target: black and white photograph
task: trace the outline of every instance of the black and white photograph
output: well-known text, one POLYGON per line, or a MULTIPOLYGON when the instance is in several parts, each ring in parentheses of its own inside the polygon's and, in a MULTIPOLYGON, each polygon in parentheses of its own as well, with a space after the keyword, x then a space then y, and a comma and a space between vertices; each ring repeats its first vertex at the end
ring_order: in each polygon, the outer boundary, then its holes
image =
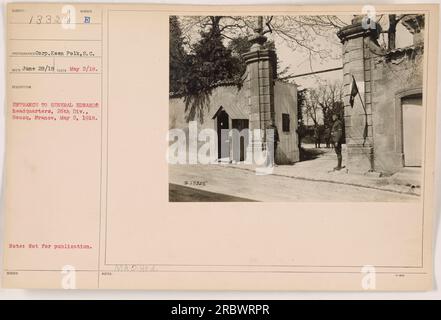
POLYGON ((424 28, 425 16, 421 14, 377 14, 367 7, 366 12, 355 15, 193 16, 169 16, 169 125, 168 148, 170 202, 246 202, 253 201, 276 202, 348 202, 385 202, 420 201, 425 140, 424 75, 424 28))
POLYGON ((0 298, 115 297, 158 299, 186 297, 182 302, 167 303, 161 311, 166 318, 266 317, 277 318, 279 307, 264 303, 264 299, 439 299, 439 223, 441 128, 439 4, 380 2, 370 5, 358 2, 304 4, 297 1, 193 2, 186 1, 95 3, 43 3, 13 2, 5 6, 4 61, 4 119, 3 214, 1 257, 0 298))

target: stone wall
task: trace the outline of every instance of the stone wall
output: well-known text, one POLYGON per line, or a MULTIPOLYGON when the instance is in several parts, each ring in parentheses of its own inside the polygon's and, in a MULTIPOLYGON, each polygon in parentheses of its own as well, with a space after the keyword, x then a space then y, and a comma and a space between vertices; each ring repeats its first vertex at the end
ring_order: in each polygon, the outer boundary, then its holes
POLYGON ((416 46, 407 48, 399 49, 372 58, 372 93, 373 119, 374 157, 374 170, 378 172, 393 173, 401 169, 404 165, 402 134, 402 119, 401 98, 413 94, 421 94, 423 81, 422 77, 423 53, 423 46, 416 46))
POLYGON ((297 87, 291 84, 279 82, 276 81, 274 87, 274 99, 275 119, 275 123, 279 133, 280 142, 276 157, 278 161, 278 163, 283 164, 291 163, 299 161, 298 138, 297 132, 296 132, 298 123, 297 110, 297 87), (282 121, 282 114, 289 114, 290 124, 289 132, 283 132, 282 121))
MULTIPOLYGON (((249 109, 246 90, 244 88, 240 89, 234 85, 227 85, 214 88, 204 109, 203 116, 201 120, 197 118, 189 120, 198 121, 198 128, 202 129, 207 128, 216 128, 215 123, 215 119, 212 119, 214 115, 221 106, 235 105, 236 106, 243 109, 245 114, 249 114, 249 109)), ((169 100, 169 128, 188 129, 188 124, 186 118, 188 111, 185 110, 185 105, 184 98, 180 97, 171 97, 169 100)))

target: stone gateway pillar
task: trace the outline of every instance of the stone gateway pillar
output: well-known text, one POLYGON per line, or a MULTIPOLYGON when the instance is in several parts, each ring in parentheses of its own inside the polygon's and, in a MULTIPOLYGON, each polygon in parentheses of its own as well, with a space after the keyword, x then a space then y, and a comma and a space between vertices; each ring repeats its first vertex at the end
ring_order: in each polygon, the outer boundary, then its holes
POLYGON ((265 146, 265 140, 264 129, 275 122, 274 97, 274 80, 276 73, 276 55, 274 51, 269 49, 264 48, 263 44, 267 41, 266 37, 262 35, 261 17, 259 17, 259 26, 255 29, 256 33, 249 41, 253 44, 249 52, 243 55, 247 65, 247 77, 245 81, 244 87, 248 92, 247 96, 250 113, 249 118, 249 124, 250 134, 254 134, 256 129, 260 130, 262 139, 258 139, 254 135, 251 141, 248 152, 256 150, 260 148, 261 151, 265 146))
POLYGON ((347 153, 346 166, 350 172, 363 173, 373 171, 374 167, 374 147, 372 117, 373 109, 371 91, 372 93, 371 70, 371 48, 378 47, 377 42, 381 29, 378 24, 369 24, 363 23, 363 16, 358 16, 353 19, 351 24, 341 29, 337 34, 343 45, 343 68, 344 78, 343 82, 345 93, 344 101, 345 105, 345 126, 347 153), (359 92, 354 98, 352 105, 350 102, 351 90, 354 78, 359 92))

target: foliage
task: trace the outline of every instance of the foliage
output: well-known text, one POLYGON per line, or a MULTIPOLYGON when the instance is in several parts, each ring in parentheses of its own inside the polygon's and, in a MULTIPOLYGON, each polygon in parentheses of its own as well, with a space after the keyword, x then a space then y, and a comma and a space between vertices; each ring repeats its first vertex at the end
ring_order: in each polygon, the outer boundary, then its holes
POLYGON ((169 41, 169 69, 170 67, 169 74, 170 72, 169 81, 169 91, 172 93, 182 91, 186 75, 187 55, 184 49, 185 43, 184 39, 178 19, 176 16, 170 16, 169 23, 170 32, 169 41))
POLYGON ((183 94, 187 113, 187 121, 196 119, 203 120, 205 106, 208 105, 211 93, 213 87, 221 83, 238 81, 237 80, 241 72, 240 64, 238 58, 233 57, 231 49, 225 47, 218 23, 220 17, 213 16, 212 21, 211 28, 200 31, 200 40, 192 47, 192 52, 187 55, 187 71, 182 81, 181 93, 183 94))

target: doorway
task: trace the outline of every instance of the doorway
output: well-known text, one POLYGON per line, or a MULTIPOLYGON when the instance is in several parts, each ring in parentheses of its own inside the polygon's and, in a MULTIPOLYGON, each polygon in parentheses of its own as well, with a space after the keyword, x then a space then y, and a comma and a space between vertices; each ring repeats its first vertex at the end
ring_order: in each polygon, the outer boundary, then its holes
POLYGON ((217 127, 218 149, 218 159, 229 158, 229 140, 228 131, 221 131, 224 130, 228 130, 229 128, 229 117, 227 113, 223 110, 221 110, 217 115, 217 127))
POLYGON ((409 167, 421 167, 422 163, 423 143, 423 116, 422 99, 421 95, 415 95, 402 98, 401 102, 402 104, 403 134, 403 144, 404 162, 404 166, 409 167))

